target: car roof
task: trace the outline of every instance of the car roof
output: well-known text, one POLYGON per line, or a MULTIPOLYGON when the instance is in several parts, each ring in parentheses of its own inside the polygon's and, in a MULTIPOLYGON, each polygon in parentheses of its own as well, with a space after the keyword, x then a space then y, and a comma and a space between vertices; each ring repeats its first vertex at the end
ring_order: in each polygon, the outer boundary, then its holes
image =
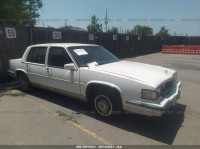
POLYGON ((41 46, 55 46, 66 47, 79 46, 97 46, 99 45, 91 44, 77 43, 47 43, 43 44, 37 44, 30 46, 33 47, 38 46, 36 47, 41 46))

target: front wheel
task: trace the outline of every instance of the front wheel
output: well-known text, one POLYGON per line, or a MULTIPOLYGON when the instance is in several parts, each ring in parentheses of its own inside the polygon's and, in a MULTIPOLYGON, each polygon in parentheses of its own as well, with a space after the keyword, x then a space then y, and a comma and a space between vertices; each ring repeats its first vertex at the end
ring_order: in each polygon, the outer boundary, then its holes
POLYGON ((22 90, 25 91, 29 91, 31 87, 30 83, 28 79, 28 78, 25 73, 21 72, 23 73, 20 73, 19 78, 19 84, 22 90))
POLYGON ((117 94, 111 93, 113 92, 109 93, 105 91, 95 91, 95 93, 93 97, 93 105, 94 109, 96 112, 98 116, 105 118, 110 118, 115 116, 119 116, 122 110, 120 98, 115 95, 117 94))

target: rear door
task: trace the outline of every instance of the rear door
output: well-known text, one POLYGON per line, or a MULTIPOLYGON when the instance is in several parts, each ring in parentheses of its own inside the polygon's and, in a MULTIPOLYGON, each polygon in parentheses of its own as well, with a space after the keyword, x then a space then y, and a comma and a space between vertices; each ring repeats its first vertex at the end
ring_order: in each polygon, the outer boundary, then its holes
POLYGON ((30 82, 35 83, 37 84, 46 86, 47 84, 47 79, 46 81, 47 74, 46 70, 45 61, 47 49, 47 47, 32 47, 29 51, 27 58, 25 63, 26 67, 27 74, 30 81, 30 82))

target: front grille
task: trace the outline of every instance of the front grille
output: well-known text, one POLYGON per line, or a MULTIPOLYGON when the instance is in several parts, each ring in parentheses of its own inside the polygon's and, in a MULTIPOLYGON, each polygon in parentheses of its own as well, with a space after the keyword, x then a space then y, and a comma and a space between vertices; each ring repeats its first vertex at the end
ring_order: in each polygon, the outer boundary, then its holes
POLYGON ((162 96, 164 96, 168 94, 169 94, 169 93, 172 89, 174 81, 175 80, 171 80, 169 81, 164 84, 163 83, 162 90, 162 96))

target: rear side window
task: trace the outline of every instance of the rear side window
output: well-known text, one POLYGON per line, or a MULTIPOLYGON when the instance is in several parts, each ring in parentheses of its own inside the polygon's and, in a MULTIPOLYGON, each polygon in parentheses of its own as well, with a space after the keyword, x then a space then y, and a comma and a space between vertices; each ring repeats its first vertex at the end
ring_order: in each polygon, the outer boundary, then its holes
POLYGON ((45 59, 47 47, 34 47, 32 48, 31 48, 27 57, 27 62, 37 63, 41 64, 45 64, 45 59))
POLYGON ((66 64, 73 63, 73 62, 68 54, 64 48, 60 47, 51 47, 49 51, 48 61, 48 65, 51 66, 55 67, 64 68, 65 63, 66 64))

